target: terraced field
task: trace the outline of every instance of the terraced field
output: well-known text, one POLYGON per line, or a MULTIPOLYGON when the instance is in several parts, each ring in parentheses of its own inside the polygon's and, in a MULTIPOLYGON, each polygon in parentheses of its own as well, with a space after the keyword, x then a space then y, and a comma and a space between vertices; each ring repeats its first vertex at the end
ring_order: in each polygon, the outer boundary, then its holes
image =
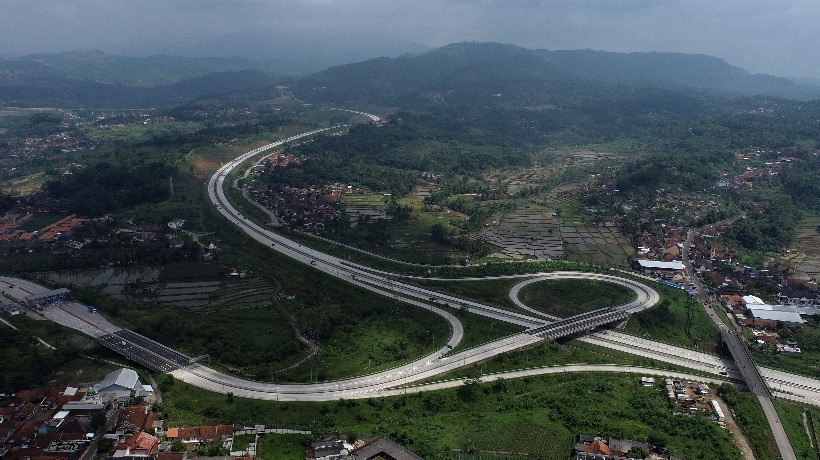
POLYGON ((801 221, 797 228, 796 235, 796 248, 799 252, 796 257, 792 262, 797 262, 798 266, 795 272, 795 277, 804 281, 808 281, 812 279, 816 280, 820 279, 820 232, 816 229, 820 228, 820 215, 808 216, 801 221))
POLYGON ((156 302, 197 310, 211 310, 231 308, 243 308, 270 305, 277 290, 276 286, 268 280, 256 278, 251 280, 233 281, 211 281, 176 283, 166 283, 155 298, 156 302))
POLYGON ((633 252, 632 244, 627 237, 615 227, 598 227, 586 226, 584 227, 561 227, 560 231, 564 242, 565 253, 567 260, 587 262, 605 265, 625 265, 627 256, 633 252))
POLYGON ((558 217, 553 216, 552 212, 546 209, 536 209, 520 209, 505 216, 499 221, 474 235, 476 239, 499 246, 502 250, 492 256, 504 259, 539 259, 537 260, 560 258, 563 253, 558 217))

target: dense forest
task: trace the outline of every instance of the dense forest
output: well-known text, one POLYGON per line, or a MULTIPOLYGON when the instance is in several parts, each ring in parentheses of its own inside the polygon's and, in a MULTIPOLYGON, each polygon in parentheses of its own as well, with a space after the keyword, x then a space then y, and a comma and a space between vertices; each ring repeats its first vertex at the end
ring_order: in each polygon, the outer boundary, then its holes
POLYGON ((176 172, 174 167, 158 162, 154 162, 140 165, 114 164, 107 162, 102 162, 81 169, 60 179, 47 182, 44 187, 48 196, 56 201, 55 209, 87 216, 96 216, 121 211, 141 203, 148 202, 156 203, 168 199, 170 195, 169 179, 176 172))

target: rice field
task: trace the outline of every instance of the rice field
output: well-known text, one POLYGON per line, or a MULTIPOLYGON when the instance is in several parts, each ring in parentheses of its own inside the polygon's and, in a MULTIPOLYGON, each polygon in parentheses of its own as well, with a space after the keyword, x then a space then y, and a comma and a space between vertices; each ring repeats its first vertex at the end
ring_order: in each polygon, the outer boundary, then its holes
POLYGON ((787 262, 796 263, 797 267, 795 271, 794 277, 806 281, 813 279, 820 279, 820 232, 817 231, 820 226, 820 215, 812 215, 804 218, 798 225, 796 232, 795 248, 799 252, 793 255, 787 262))
POLYGON ((491 226, 472 236, 487 243, 494 244, 502 249, 492 257, 511 260, 534 259, 539 260, 560 258, 563 254, 562 244, 559 223, 558 219, 548 209, 520 209, 506 215, 498 221, 494 221, 491 226))
POLYGON ((583 226, 585 227, 561 227, 560 231, 564 242, 564 249, 567 260, 585 262, 606 265, 627 265, 627 256, 633 252, 632 242, 616 227, 583 226))

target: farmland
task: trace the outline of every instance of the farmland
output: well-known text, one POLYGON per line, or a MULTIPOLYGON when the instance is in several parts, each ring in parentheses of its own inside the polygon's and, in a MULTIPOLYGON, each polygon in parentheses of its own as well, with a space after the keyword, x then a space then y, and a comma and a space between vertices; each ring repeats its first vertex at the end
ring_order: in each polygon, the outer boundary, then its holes
POLYGON ((820 280, 820 230, 820 215, 808 215, 797 225, 796 244, 797 253, 792 255, 788 256, 786 262, 796 263, 798 266, 795 272, 795 278, 801 279, 807 281, 811 279, 820 280))
POLYGON ((562 243, 558 220, 549 209, 525 209, 517 210, 504 216, 497 221, 493 221, 489 227, 480 231, 472 237, 499 247, 500 251, 491 256, 502 259, 549 259, 560 258, 563 254, 562 243))

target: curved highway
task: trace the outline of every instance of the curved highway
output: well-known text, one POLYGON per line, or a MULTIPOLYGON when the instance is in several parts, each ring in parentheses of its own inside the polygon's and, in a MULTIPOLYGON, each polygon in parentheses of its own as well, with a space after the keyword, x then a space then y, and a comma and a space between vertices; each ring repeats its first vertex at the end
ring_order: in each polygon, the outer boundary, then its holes
MULTIPOLYGON (((603 281, 623 286, 633 291, 636 297, 631 301, 616 308, 633 313, 638 312, 650 307, 655 304, 660 300, 658 292, 641 283, 628 279, 604 274, 592 273, 588 273, 583 276, 583 279, 603 281)), ((520 300, 519 296, 521 289, 528 285, 539 282, 558 279, 575 279, 579 278, 579 273, 575 272, 553 272, 549 273, 539 274, 534 278, 528 279, 517 284, 512 287, 509 293, 509 298, 517 307, 530 312, 536 315, 545 316, 553 320, 558 320, 562 318, 556 316, 547 314, 529 306, 520 300)))
MULTIPOLYGON (((394 275, 342 260, 301 245, 257 225, 241 214, 228 200, 224 191, 225 180, 234 168, 249 158, 271 149, 336 127, 312 131, 255 149, 222 166, 211 178, 208 185, 209 197, 220 213, 256 240, 289 257, 366 289, 434 311, 449 320, 454 332, 450 345, 456 346, 463 332, 457 319, 435 305, 467 309, 472 312, 532 329, 548 324, 543 314, 529 315, 505 310, 400 282, 394 275)), ((485 360, 502 353, 533 345, 542 339, 526 333, 519 333, 497 341, 447 356, 448 347, 444 347, 433 354, 415 362, 373 375, 334 382, 311 384, 278 385, 250 381, 223 374, 207 367, 196 365, 175 371, 174 375, 184 381, 212 390, 260 399, 303 400, 325 400, 369 397, 382 394, 390 388, 403 386, 485 360)), ((591 334, 581 340, 714 374, 732 376, 733 364, 712 356, 612 332, 591 334)), ((551 277, 599 279, 624 285, 637 292, 635 300, 617 308, 632 312, 640 311, 653 305, 660 299, 656 291, 641 283, 604 274, 563 272, 543 274, 537 279, 517 284, 518 289, 531 282, 551 277)), ((780 392, 787 397, 819 405, 820 381, 792 375, 798 383, 780 392)), ((348 111, 379 121, 377 116, 360 112, 348 111)))
MULTIPOLYGON (((550 323, 544 314, 520 305, 532 315, 506 310, 404 283, 395 275, 352 263, 301 245, 252 222, 232 205, 225 195, 225 182, 231 171, 245 161, 268 150, 317 134, 339 128, 335 126, 311 131, 254 149, 227 163, 217 170, 208 182, 208 195, 219 212, 255 240, 291 258, 363 288, 438 313, 452 325, 452 335, 448 345, 455 347, 463 337, 463 326, 450 312, 438 307, 464 308, 481 315, 536 330, 550 323)), ((449 355, 450 347, 446 345, 427 357, 383 372, 339 381, 305 384, 274 384, 251 381, 225 374, 196 363, 171 373, 178 379, 209 390, 257 399, 301 401, 325 401, 343 398, 363 398, 393 394, 401 387, 403 392, 421 391, 434 388, 426 385, 411 387, 407 386, 510 351, 534 345, 543 339, 526 331, 449 355)), ((713 356, 613 332, 600 332, 583 336, 581 340, 598 345, 698 370, 707 373, 734 377, 737 370, 732 362, 725 362, 713 356)), ((598 279, 625 285, 636 292, 636 299, 616 309, 631 313, 653 306, 659 299, 657 292, 648 286, 631 280, 595 273, 555 273, 504 276, 484 279, 527 277, 539 277, 517 284, 513 301, 517 301, 517 291, 526 284, 549 278, 577 278, 598 279)), ((763 375, 782 396, 820 406, 820 381, 763 368, 763 375)), ((561 368, 538 369, 519 371, 533 375, 555 371, 590 370, 583 366, 568 366, 561 368)), ((380 121, 379 117, 361 112, 339 109, 380 121)), ((497 374, 495 378, 517 376, 514 372, 497 374)))

